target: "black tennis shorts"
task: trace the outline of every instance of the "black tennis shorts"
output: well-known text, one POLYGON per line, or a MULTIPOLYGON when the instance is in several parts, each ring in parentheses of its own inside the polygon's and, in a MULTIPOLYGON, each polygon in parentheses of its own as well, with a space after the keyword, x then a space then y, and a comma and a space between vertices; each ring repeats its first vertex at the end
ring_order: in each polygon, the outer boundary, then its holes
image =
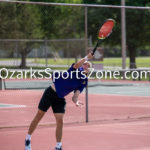
POLYGON ((45 90, 41 99, 39 103, 39 104, 38 108, 43 111, 46 112, 47 112, 47 111, 51 105, 52 107, 53 113, 65 113, 65 110, 66 102, 64 98, 60 98, 58 97, 56 92, 51 88, 51 86, 49 87, 45 90))

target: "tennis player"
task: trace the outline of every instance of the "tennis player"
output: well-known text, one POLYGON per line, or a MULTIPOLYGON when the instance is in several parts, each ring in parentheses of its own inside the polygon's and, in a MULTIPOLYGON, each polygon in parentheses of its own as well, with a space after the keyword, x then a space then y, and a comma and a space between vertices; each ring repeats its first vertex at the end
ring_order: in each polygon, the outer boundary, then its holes
POLYGON ((76 63, 71 66, 62 77, 62 74, 58 79, 58 73, 55 77, 57 77, 54 81, 54 75, 53 78, 54 83, 51 86, 46 89, 39 103, 38 110, 36 115, 32 121, 29 127, 28 133, 25 140, 25 150, 31 150, 31 136, 37 126, 39 122, 42 118, 49 108, 51 106, 55 117, 56 119, 56 141, 57 141, 55 150, 62 150, 62 142, 61 144, 63 129, 63 119, 65 111, 65 108, 66 102, 64 97, 70 93, 70 92, 74 91, 74 96, 73 94, 72 100, 76 106, 82 106, 83 104, 82 102, 78 101, 78 97, 79 95, 87 85, 87 76, 89 72, 89 68, 93 67, 92 66, 90 62, 88 60, 93 58, 92 54, 90 52, 89 54, 76 63), (63 78, 65 75, 65 79, 63 78))

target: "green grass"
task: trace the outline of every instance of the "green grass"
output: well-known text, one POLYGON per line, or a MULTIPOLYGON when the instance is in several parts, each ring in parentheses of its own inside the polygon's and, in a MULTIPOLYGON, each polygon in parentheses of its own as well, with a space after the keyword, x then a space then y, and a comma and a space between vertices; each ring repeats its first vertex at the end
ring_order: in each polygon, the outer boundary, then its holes
MULTIPOLYGON (((104 65, 105 66, 116 66, 121 67, 122 65, 122 58, 104 58, 104 60, 102 61, 93 61, 94 64, 99 64, 99 63, 104 65)), ((48 64, 55 65, 70 65, 75 62, 75 59, 71 58, 69 60, 67 59, 58 59, 56 60, 52 59, 48 59, 48 64)), ((136 60, 137 67, 150 67, 150 57, 137 57, 136 60)), ((45 59, 39 59, 38 58, 37 63, 41 64, 45 64, 45 59)), ((126 65, 128 68, 129 64, 129 58, 127 58, 126 61, 126 65)))
MULTIPOLYGON (((105 64, 110 63, 108 64, 115 63, 122 63, 122 58, 104 58, 103 64, 104 63, 105 64)), ((150 57, 137 57, 136 59, 136 63, 150 63, 150 57)), ((126 58, 126 63, 129 64, 129 58, 126 58)))
MULTIPOLYGON (((62 58, 56 60, 52 59, 48 59, 48 64, 53 65, 68 65, 69 63, 69 65, 75 62, 75 59, 73 58, 68 59, 64 58, 60 59, 62 58)), ((45 64, 46 60, 45 62, 45 59, 41 58, 42 59, 36 59, 38 60, 33 62, 40 64, 45 64)))
MULTIPOLYGON (((0 70, 1 68, 14 69, 22 69, 20 67, 16 66, 10 66, 0 65, 0 70)), ((53 70, 67 70, 69 68, 67 67, 49 67, 53 70)), ((34 69, 40 69, 38 70, 42 69, 45 69, 47 67, 40 67, 36 66, 38 67, 32 67, 33 70, 34 69)), ((31 67, 27 67, 24 69, 30 69, 31 67)))
MULTIPOLYGON (((121 67, 122 65, 122 58, 104 58, 105 59, 101 62, 99 61, 95 61, 93 62, 97 64, 100 63, 105 65, 103 66, 116 66, 121 67)), ((150 67, 150 57, 137 57, 136 60, 137 67, 150 67)), ((126 66, 128 67, 129 66, 129 62, 130 62, 128 57, 127 59, 126 57, 126 66)))
POLYGON ((0 61, 5 61, 16 60, 16 58, 0 58, 0 61))
MULTIPOLYGON (((104 60, 102 61, 93 61, 94 64, 99 64, 99 63, 104 65, 105 66, 112 66, 121 67, 122 65, 122 59, 121 57, 119 58, 104 58, 104 60)), ((48 58, 48 64, 53 65, 70 65, 75 62, 75 59, 73 58, 68 59, 66 58, 61 58, 63 59, 60 58, 55 60, 51 58, 48 58)), ((137 67, 150 67, 150 57, 137 57, 136 60, 137 67)), ((33 62, 34 63, 43 64, 47 63, 46 62, 44 58, 36 58, 38 59, 32 58, 27 58, 27 60, 29 60, 33 62)), ((11 60, 11 61, 13 60, 14 61, 17 59, 15 58, 0 58, 0 61, 7 61, 11 60)), ((126 61, 126 66, 129 67, 129 58, 127 58, 126 61)))
MULTIPOLYGON (((16 59, 18 58, 0 58, 0 61, 12 61, 21 60, 21 58, 16 59)), ((34 62, 34 58, 27 58, 27 60, 33 60, 34 62)))

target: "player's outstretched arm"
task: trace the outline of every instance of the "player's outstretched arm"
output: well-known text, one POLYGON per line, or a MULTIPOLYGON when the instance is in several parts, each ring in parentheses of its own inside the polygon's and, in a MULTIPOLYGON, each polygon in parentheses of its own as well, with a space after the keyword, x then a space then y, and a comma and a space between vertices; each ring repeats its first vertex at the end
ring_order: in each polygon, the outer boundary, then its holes
POLYGON ((75 64, 74 64, 73 68, 77 69, 77 68, 81 67, 84 62, 88 60, 93 58, 93 54, 92 56, 91 51, 89 54, 80 60, 75 64))
POLYGON ((80 106, 84 105, 82 102, 78 101, 78 99, 80 92, 79 90, 76 90, 72 98, 72 100, 78 108, 78 106, 80 106))

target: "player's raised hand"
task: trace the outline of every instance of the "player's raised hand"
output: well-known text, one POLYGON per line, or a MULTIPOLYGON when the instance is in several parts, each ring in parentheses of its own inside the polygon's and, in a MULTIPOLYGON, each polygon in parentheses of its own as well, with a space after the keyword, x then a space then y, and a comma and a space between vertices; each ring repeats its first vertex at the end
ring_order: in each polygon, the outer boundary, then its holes
POLYGON ((93 54, 92 56, 91 51, 87 56, 88 60, 93 59, 93 54))

